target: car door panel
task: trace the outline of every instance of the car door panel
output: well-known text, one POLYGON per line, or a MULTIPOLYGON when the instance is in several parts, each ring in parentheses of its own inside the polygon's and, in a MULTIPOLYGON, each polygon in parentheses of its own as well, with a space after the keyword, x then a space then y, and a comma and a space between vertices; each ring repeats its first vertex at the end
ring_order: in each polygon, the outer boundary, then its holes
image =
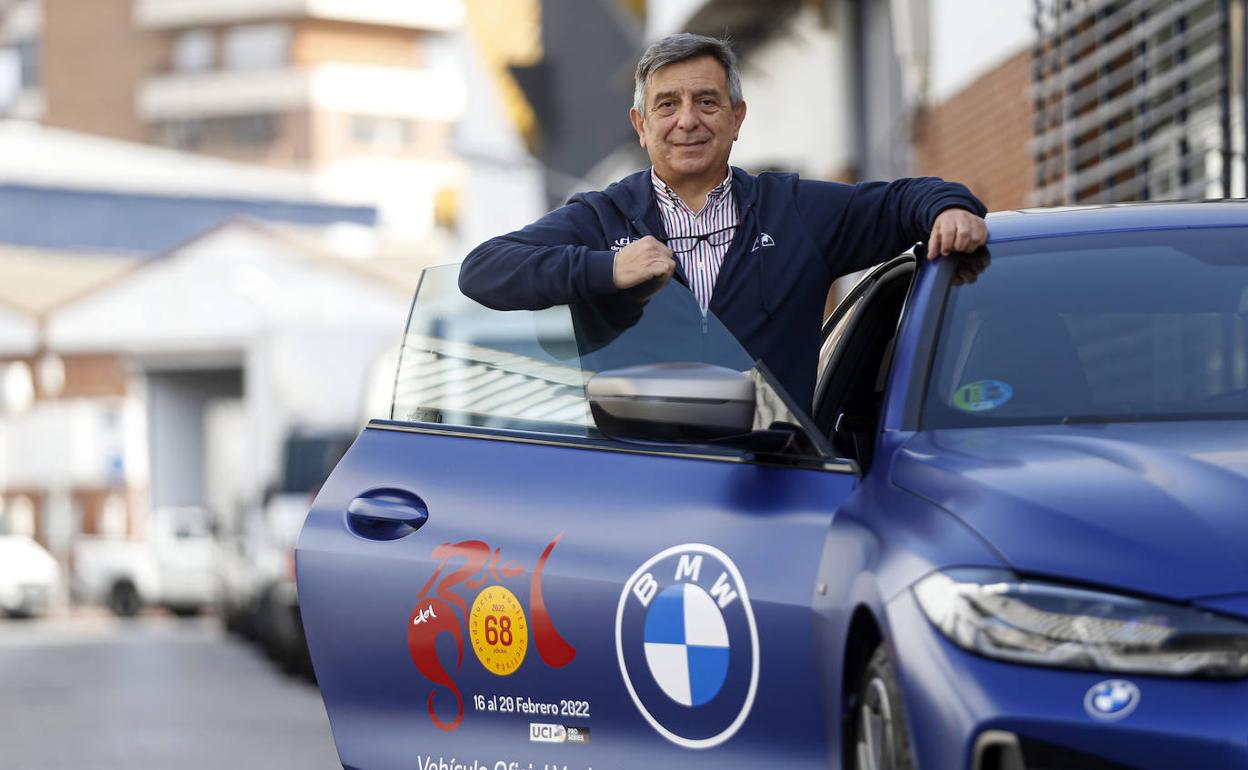
POLYGON ((826 702, 816 676, 812 603, 815 579, 834 512, 857 484, 853 473, 667 455, 650 446, 643 452, 612 451, 555 443, 497 440, 377 421, 363 432, 318 494, 300 539, 297 562, 304 624, 342 762, 353 768, 543 768, 827 765, 826 702), (369 540, 348 527, 347 511, 356 497, 391 489, 423 501, 429 516, 416 530, 392 540, 369 540))

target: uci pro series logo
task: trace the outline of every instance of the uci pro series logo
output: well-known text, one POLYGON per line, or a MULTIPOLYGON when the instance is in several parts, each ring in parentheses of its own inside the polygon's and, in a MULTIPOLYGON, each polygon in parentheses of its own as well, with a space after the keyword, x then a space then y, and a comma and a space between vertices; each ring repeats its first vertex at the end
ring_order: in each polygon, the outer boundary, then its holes
POLYGON ((643 563, 624 585, 616 614, 616 646, 622 677, 639 711, 656 731, 674 743, 687 748, 711 748, 729 739, 747 719, 757 691, 759 663, 758 632, 746 588, 738 569, 726 555, 709 545, 687 544, 666 549, 643 563))

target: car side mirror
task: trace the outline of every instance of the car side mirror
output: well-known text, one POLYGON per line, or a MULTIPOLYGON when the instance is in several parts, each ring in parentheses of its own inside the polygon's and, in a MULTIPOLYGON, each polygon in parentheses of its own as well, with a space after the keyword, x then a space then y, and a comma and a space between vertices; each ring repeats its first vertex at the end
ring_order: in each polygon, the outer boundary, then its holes
POLYGON ((601 372, 588 379, 587 393, 592 415, 599 430, 615 438, 681 442, 703 442, 750 433, 753 427, 755 408, 755 386, 748 374, 719 366, 697 363, 665 363, 635 366, 601 372))

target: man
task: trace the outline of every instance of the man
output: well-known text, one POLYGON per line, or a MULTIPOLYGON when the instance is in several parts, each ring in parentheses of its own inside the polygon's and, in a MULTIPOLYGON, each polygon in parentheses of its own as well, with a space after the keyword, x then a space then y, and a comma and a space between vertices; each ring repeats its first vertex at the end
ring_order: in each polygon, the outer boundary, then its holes
POLYGON ((753 356, 761 358, 797 403, 809 409, 813 397, 822 313, 832 280, 893 256, 926 238, 929 258, 979 249, 987 240, 983 206, 964 186, 932 178, 846 185, 800 179, 794 174, 750 175, 727 164, 746 113, 735 56, 726 41, 681 32, 651 44, 637 65, 631 121, 653 165, 598 192, 578 194, 565 205, 521 230, 486 241, 470 253, 461 267, 460 287, 465 294, 494 309, 538 309, 559 304, 602 306, 650 295, 673 276, 690 289, 703 311, 713 312, 753 356))

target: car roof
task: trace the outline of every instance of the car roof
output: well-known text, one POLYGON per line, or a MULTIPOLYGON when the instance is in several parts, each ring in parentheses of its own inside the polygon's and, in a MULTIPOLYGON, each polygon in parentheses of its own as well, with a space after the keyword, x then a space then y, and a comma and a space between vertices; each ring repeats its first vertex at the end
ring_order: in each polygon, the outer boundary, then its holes
POLYGON ((1187 202, 1132 203, 1096 206, 1014 210, 990 213, 987 218, 991 241, 999 242, 1008 240, 1110 231, 1240 226, 1248 225, 1248 199, 1187 202))

